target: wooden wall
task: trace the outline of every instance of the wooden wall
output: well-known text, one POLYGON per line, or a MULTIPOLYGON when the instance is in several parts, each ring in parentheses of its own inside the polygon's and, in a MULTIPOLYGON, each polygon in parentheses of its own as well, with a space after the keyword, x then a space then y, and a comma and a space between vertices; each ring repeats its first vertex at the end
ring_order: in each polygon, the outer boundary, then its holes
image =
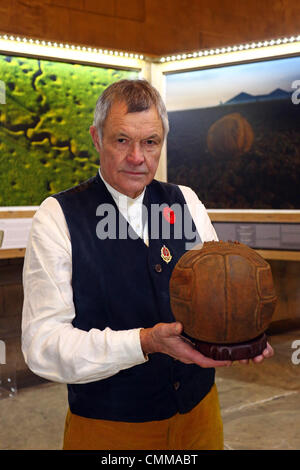
POLYGON ((159 55, 177 52, 192 51, 210 47, 216 47, 289 35, 299 34, 300 2, 295 0, 150 0, 5 0, 0 3, 0 31, 37 38, 130 51, 159 55))

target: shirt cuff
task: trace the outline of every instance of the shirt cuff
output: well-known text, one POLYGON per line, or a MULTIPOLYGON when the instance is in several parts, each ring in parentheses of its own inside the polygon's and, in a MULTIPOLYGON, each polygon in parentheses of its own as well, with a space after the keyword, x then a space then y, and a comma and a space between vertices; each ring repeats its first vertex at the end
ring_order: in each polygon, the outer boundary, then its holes
POLYGON ((107 327, 106 331, 109 337, 110 348, 113 353, 115 361, 120 364, 122 370, 123 369, 131 367, 135 365, 141 364, 148 361, 148 356, 144 354, 141 346, 140 335, 140 330, 143 328, 136 328, 128 330, 115 331, 108 328, 107 327))

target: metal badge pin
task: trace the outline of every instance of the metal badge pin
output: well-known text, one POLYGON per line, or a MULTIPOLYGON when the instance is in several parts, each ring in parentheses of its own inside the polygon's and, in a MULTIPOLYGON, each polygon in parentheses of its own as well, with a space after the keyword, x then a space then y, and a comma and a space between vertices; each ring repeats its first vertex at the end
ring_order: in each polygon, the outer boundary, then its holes
POLYGON ((164 245, 163 245, 161 249, 161 258, 167 263, 171 262, 172 256, 168 248, 164 245))

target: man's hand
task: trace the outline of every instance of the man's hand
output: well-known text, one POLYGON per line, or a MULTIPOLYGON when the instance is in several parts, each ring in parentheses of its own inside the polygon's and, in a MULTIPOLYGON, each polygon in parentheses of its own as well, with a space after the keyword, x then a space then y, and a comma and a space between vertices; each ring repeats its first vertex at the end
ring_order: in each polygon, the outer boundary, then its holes
MULTIPOLYGON (((233 361, 217 361, 207 357, 202 354, 193 347, 194 346, 181 336, 183 329, 182 323, 178 322, 172 323, 159 323, 151 328, 142 329, 140 332, 141 346, 144 354, 149 354, 157 352, 166 354, 186 364, 196 364, 204 368, 215 367, 230 366, 233 361)), ((272 357, 274 353, 273 349, 267 342, 267 346, 260 356, 256 356, 251 360, 255 363, 260 363, 266 358, 272 357)), ((247 359, 238 361, 242 364, 248 364, 250 360, 247 359)))
POLYGON ((156 352, 164 353, 186 364, 196 364, 204 368, 227 366, 231 365, 231 361, 216 361, 203 355, 194 348, 192 344, 185 340, 181 335, 183 328, 182 324, 179 321, 174 323, 159 323, 151 328, 143 329, 140 331, 141 345, 144 354, 148 354, 156 352))

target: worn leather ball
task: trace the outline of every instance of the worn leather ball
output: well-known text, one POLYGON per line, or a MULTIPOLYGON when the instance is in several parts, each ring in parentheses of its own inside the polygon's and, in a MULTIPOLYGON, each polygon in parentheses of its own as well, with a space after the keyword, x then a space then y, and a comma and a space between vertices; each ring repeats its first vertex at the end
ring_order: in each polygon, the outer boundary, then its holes
POLYGON ((246 245, 236 242, 220 242, 205 242, 201 249, 190 250, 181 257, 174 268, 170 281, 170 297, 171 307, 176 320, 182 322, 185 332, 188 336, 197 340, 211 343, 224 344, 240 343, 249 341, 260 336, 269 326, 276 304, 276 297, 270 265, 257 252, 246 245))

